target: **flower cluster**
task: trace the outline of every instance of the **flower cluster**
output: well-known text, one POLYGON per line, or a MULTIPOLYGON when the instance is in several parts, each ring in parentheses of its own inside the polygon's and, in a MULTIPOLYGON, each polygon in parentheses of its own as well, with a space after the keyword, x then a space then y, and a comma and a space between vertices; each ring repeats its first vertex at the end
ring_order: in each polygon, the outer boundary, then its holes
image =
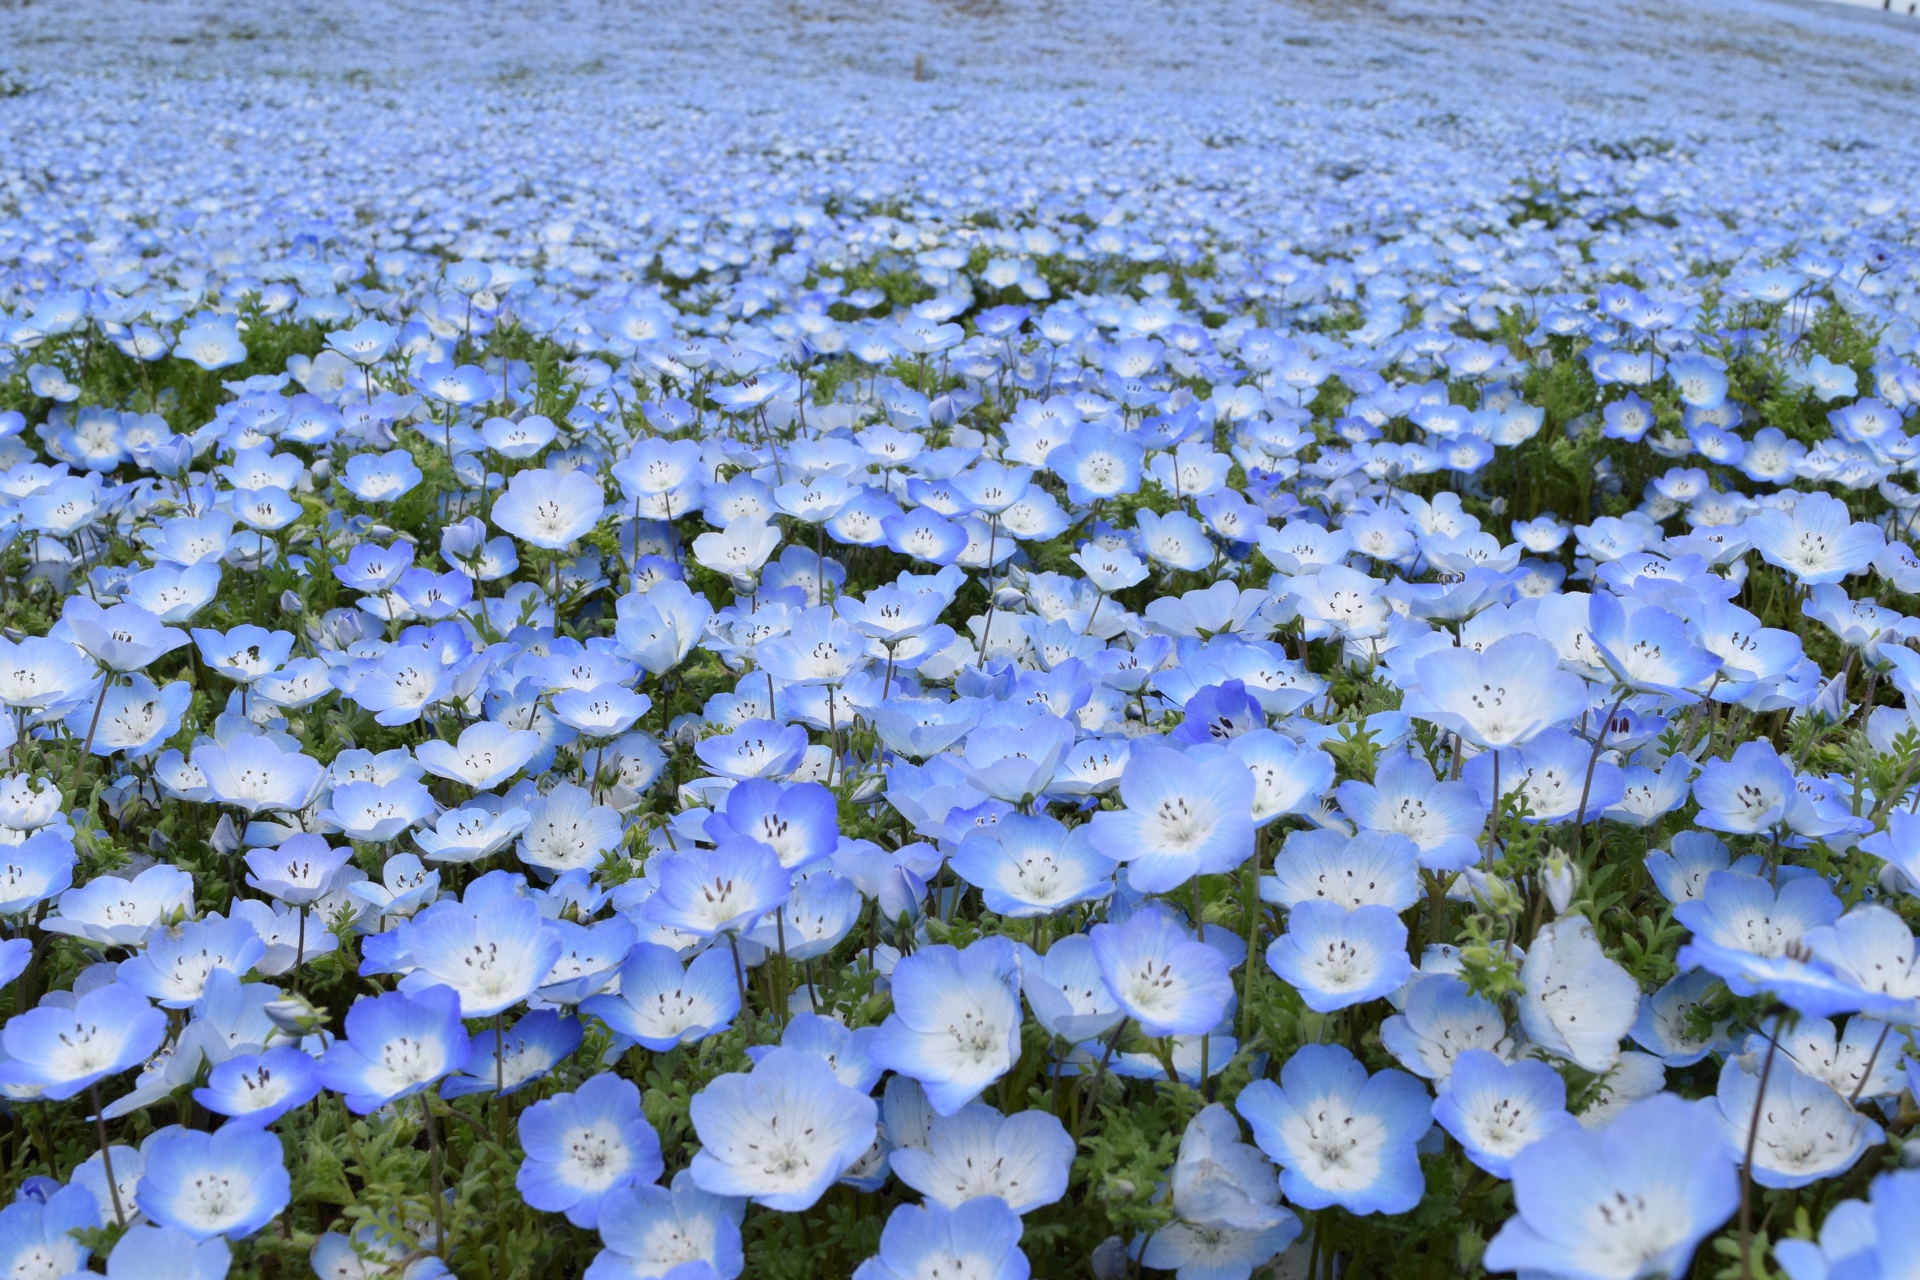
MULTIPOLYGON (((455 155, 360 129, 352 161, 292 159, 226 125, 145 150, 105 102, 97 138, 51 124, 107 82, 24 80, 1 114, 47 177, 0 177, 0 1274, 861 1279, 1509 1273, 1569 1280, 1909 1275, 1920 1220, 1920 258, 1910 219, 1867 163, 1805 131, 1769 134, 1798 172, 1752 181, 1759 143, 1671 129, 1606 147, 1519 123, 1477 151, 1467 125, 1381 132, 1353 153, 1416 178, 1233 171, 1233 127, 1277 137, 1276 117, 1196 104, 1165 157, 1050 98, 1058 140, 992 103, 976 144, 933 106, 835 133, 810 89, 768 150, 599 152, 546 140, 531 106, 455 155), (969 182, 870 167, 850 147, 925 145, 927 155, 1023 157, 1025 172, 969 182), (166 175, 232 145, 259 165, 190 189, 166 175)), ((154 114, 307 122, 340 144, 373 114, 357 89, 300 99, 266 73, 154 90, 154 114)), ((1315 107, 1302 118, 1335 137, 1360 108, 1315 107)))

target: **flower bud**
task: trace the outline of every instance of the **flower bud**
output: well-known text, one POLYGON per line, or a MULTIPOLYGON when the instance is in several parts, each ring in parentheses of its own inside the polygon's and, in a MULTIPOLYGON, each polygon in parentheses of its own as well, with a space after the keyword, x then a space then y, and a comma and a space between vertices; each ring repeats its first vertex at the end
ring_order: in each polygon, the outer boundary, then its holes
POLYGON ((1566 912, 1581 881, 1580 869, 1562 852, 1556 849, 1546 859, 1540 873, 1541 883, 1557 916, 1566 912))

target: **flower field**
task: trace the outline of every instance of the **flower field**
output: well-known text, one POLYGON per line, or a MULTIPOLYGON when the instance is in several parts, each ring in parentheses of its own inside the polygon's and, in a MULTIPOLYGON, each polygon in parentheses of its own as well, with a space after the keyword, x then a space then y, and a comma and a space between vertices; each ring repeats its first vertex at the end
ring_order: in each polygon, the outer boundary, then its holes
POLYGON ((1103 6, 1072 0, 808 0, 792 5, 218 4, 0 8, 0 1167, 0 1276, 799 1280, 1654 1278, 1896 1280, 1920 1257, 1920 247, 1915 244, 1911 23, 1761 0, 1596 11, 1568 3, 1103 6))

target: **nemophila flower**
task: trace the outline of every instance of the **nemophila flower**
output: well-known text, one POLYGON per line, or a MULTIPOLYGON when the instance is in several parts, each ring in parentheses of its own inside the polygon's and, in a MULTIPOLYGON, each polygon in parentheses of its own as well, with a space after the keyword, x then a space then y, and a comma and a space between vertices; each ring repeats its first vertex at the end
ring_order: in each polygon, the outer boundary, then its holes
POLYGON ((333 890, 336 873, 347 864, 352 855, 351 848, 329 846, 323 837, 301 833, 290 837, 276 847, 251 850, 246 857, 249 886, 293 906, 311 904, 333 890))
POLYGON ((543 1079, 582 1044, 583 1030, 579 1020, 550 1009, 538 1009, 522 1017, 502 1035, 490 1027, 473 1036, 468 1060, 461 1072, 440 1084, 441 1096, 448 1099, 475 1094, 511 1095, 543 1079))
POLYGON ((784 951, 789 960, 805 961, 827 955, 852 930, 862 914, 865 900, 857 884, 835 873, 816 872, 795 877, 792 893, 783 905, 748 931, 747 937, 770 950, 784 951))
POLYGON ((267 1125, 316 1096, 321 1084, 312 1056, 298 1048, 281 1046, 258 1054, 238 1055, 216 1065, 209 1074, 206 1085, 193 1091, 194 1100, 211 1112, 234 1118, 235 1123, 267 1125))
POLYGON ((193 752, 193 762, 204 778, 211 799, 218 803, 234 805, 251 815, 273 811, 296 812, 310 805, 324 780, 325 771, 318 761, 269 737, 242 733, 222 744, 202 742, 193 752))
MULTIPOLYGON (((872 1060, 870 1051, 878 1028, 873 1026, 851 1029, 830 1017, 809 1013, 795 1013, 782 1034, 779 1046, 814 1054, 827 1063, 842 1083, 864 1092, 870 1092, 882 1073, 882 1068, 872 1060)), ((771 1052, 775 1046, 749 1046, 748 1055, 756 1062, 771 1052)))
POLYGON ((1072 934, 1053 943, 1042 958, 1028 957, 1023 964, 1022 986, 1037 1021, 1051 1035, 1079 1043, 1105 1034, 1128 1015, 1103 980, 1090 938, 1084 934, 1072 934))
POLYGON ((1413 972, 1407 953, 1407 928, 1390 907, 1368 904, 1349 909, 1336 902, 1313 899, 1295 903, 1289 914, 1287 931, 1269 945, 1265 959, 1273 972, 1295 988, 1309 1008, 1325 1014, 1373 999, 1401 986, 1413 972))
POLYGON ((1850 1169, 1866 1148, 1885 1141, 1881 1127, 1857 1112, 1831 1085, 1802 1073, 1791 1061, 1777 1055, 1769 1070, 1760 1056, 1750 1053, 1731 1057, 1722 1065, 1716 1099, 1722 1136, 1729 1157, 1740 1163, 1752 1149, 1752 1178, 1762 1186, 1794 1189, 1850 1169), (1765 1096, 1761 1097, 1760 1075, 1766 1071, 1765 1096))
MULTIPOLYGON (((1624 770, 1609 761, 1595 761, 1591 744, 1561 729, 1548 729, 1524 745, 1498 754, 1498 785, 1502 795, 1526 801, 1528 821, 1550 823, 1576 820, 1583 811, 1594 816, 1625 798, 1624 770)), ((1467 762, 1461 778, 1474 788, 1489 809, 1495 800, 1495 753, 1484 753, 1467 762)))
POLYGON ((19 1277, 45 1277, 55 1280, 72 1275, 86 1275, 90 1249, 78 1240, 76 1233, 94 1230, 101 1226, 101 1212, 93 1195, 83 1186, 75 1185, 51 1191, 44 1199, 24 1194, 0 1210, 0 1267, 19 1277))
POLYGON ((605 505, 603 488, 591 473, 581 470, 558 473, 544 469, 516 472, 503 495, 492 506, 491 520, 502 530, 537 547, 555 551, 568 549, 600 520, 605 505))
POLYGON ((1031 1270, 1029 1261, 1018 1246, 1022 1230, 1019 1216, 997 1197, 982 1197, 951 1208, 936 1203, 897 1206, 889 1217, 881 1237, 879 1252, 855 1269, 856 1280, 937 1280, 950 1276, 964 1276, 971 1280, 1027 1280, 1031 1270))
POLYGON ((336 1041, 319 1061, 317 1069, 323 1088, 343 1094, 347 1106, 357 1114, 366 1114, 428 1088, 466 1064, 471 1045, 461 1024, 460 998, 450 987, 434 986, 410 993, 396 991, 358 1000, 346 1011, 344 1039, 336 1041))
POLYGON ((707 949, 685 964, 668 948, 644 940, 634 946, 620 967, 618 994, 594 994, 580 1003, 581 1012, 600 1019, 619 1036, 627 1037, 652 1051, 663 1052, 681 1043, 695 1043, 729 1027, 740 1011, 737 976, 731 955, 723 948, 707 949))
POLYGON ((77 644, 110 670, 123 673, 142 670, 159 658, 189 643, 188 634, 163 624, 160 618, 135 604, 119 604, 106 609, 87 597, 73 596, 64 603, 61 613, 77 644))
POLYGON ((70 888, 78 857, 71 839, 59 829, 38 831, 18 843, 0 847, 0 915, 19 916, 70 888))
POLYGON ((1526 633, 1504 636, 1481 652, 1458 648, 1441 649, 1420 659, 1415 665, 1416 685, 1405 694, 1402 710, 1452 731, 1484 750, 1497 750, 1521 745, 1546 730, 1571 721, 1588 708, 1589 697, 1584 681, 1559 667, 1558 656, 1548 643, 1526 633))
POLYGON ((0 701, 15 709, 39 710, 63 705, 97 693, 98 668, 73 645, 42 637, 29 637, 16 643, 0 636, 0 701))
POLYGON ((528 898, 502 895, 472 910, 448 907, 424 913, 413 922, 408 937, 415 969, 402 980, 401 991, 421 994, 439 985, 456 993, 462 1017, 491 1017, 529 997, 545 980, 562 948, 562 937, 545 923, 536 904, 528 898))
POLYGON ((920 1081, 937 1113, 951 1115, 1013 1067, 1020 1051, 1019 959, 1011 941, 996 937, 980 939, 962 951, 943 945, 921 948, 899 962, 892 975, 894 1010, 885 1021, 872 1049, 875 1062, 920 1081))
POLYGON ((609 1072, 588 1078, 577 1090, 539 1101, 520 1114, 517 1131, 525 1154, 514 1183, 529 1206, 549 1212, 563 1212, 574 1226, 596 1228, 607 1196, 618 1188, 654 1182, 665 1169, 658 1137, 642 1115, 638 1086, 609 1072))
POLYGON ((1692 787, 1701 811, 1694 821, 1710 829, 1742 834, 1767 832, 1784 820, 1797 792, 1793 772, 1766 741, 1750 741, 1740 744, 1729 759, 1706 760, 1692 787))
POLYGON ((641 1280, 682 1275, 734 1280, 745 1267, 740 1228, 746 1201, 739 1197, 714 1195, 700 1189, 688 1171, 676 1173, 670 1189, 657 1186, 628 1186, 609 1193, 602 1204, 599 1231, 606 1248, 592 1261, 585 1274, 588 1280, 641 1280))
POLYGON ((785 901, 791 890, 791 876, 772 849, 755 841, 737 838, 712 850, 689 849, 655 858, 656 890, 641 907, 642 918, 653 924, 674 928, 698 938, 743 932, 785 901))
POLYGON ((1661 1094, 1629 1106, 1604 1130, 1567 1129, 1523 1150, 1511 1159, 1516 1211, 1488 1246, 1484 1261, 1489 1270, 1513 1270, 1591 1280, 1624 1280, 1685 1274, 1698 1244, 1729 1218, 1738 1203, 1739 1183, 1733 1162, 1726 1154, 1707 1103, 1688 1103, 1671 1094, 1661 1094))
POLYGON ((1281 1167, 1281 1187, 1288 1200, 1304 1208, 1321 1209, 1335 1204, 1354 1214, 1407 1212, 1420 1201, 1425 1187, 1415 1146, 1432 1126, 1431 1099, 1416 1078, 1389 1069, 1370 1076, 1344 1047, 1314 1044, 1298 1049, 1282 1068, 1279 1085, 1268 1079, 1256 1079, 1240 1095, 1234 1106, 1251 1127, 1257 1145, 1281 1167))
POLYGON ((106 756, 121 753, 129 760, 141 759, 158 751, 179 729, 182 718, 192 700, 192 688, 186 681, 175 681, 160 689, 142 674, 107 683, 94 707, 79 703, 66 717, 67 730, 89 747, 92 754, 106 756))
POLYGON ((279 1137, 257 1126, 229 1124, 210 1134, 174 1127, 158 1132, 143 1148, 145 1163, 136 1198, 141 1212, 158 1225, 183 1231, 197 1240, 245 1237, 264 1226, 291 1202, 291 1185, 279 1137))
POLYGON ((800 1050, 782 1048, 765 1055, 749 1073, 730 1073, 717 1077, 691 1101, 690 1116, 702 1146, 690 1165, 695 1184, 712 1194, 743 1196, 774 1210, 789 1211, 810 1209, 833 1181, 872 1145, 879 1109, 871 1098, 841 1083, 823 1059, 800 1050))
POLYGON ((1869 1201, 1845 1200, 1832 1207, 1821 1227, 1818 1242, 1794 1238, 1782 1239, 1773 1245, 1776 1259, 1791 1280, 1825 1280, 1829 1275, 1898 1275, 1911 1268, 1915 1252, 1915 1241, 1909 1225, 1920 1206, 1920 1173, 1900 1169, 1873 1179, 1869 1201))
POLYGON ((204 370, 212 371, 238 364, 247 359, 247 351, 233 322, 223 317, 211 317, 196 321, 183 328, 174 344, 173 353, 177 358, 189 360, 204 370))
POLYGON ((1867 568, 1885 545, 1885 535, 1875 524, 1854 522, 1845 501, 1817 491, 1800 495, 1790 512, 1769 508, 1752 514, 1741 529, 1764 560, 1793 574, 1801 586, 1838 582, 1867 568))
POLYGON ((166 1008, 186 1008, 200 1000, 208 975, 217 968, 243 977, 265 954, 266 946, 253 926, 245 921, 211 916, 154 931, 142 952, 121 964, 118 979, 166 1008))
POLYGON ((1337 831, 1324 829, 1289 833, 1273 863, 1274 875, 1260 879, 1260 899, 1289 908, 1305 902, 1325 901, 1351 909, 1372 903, 1399 912, 1418 900, 1420 893, 1416 846, 1404 835, 1369 831, 1350 838, 1337 831))
POLYGON ((1246 770, 1218 768, 1166 748, 1151 748, 1136 743, 1118 787, 1126 809, 1096 813, 1089 832, 1094 848, 1114 861, 1128 864, 1128 881, 1141 893, 1167 892, 1197 875, 1219 873, 1237 868, 1252 850, 1254 827, 1252 816, 1254 784, 1246 770))
POLYGON ((1041 715, 1020 726, 981 725, 968 735, 962 767, 970 783, 983 794, 1009 804, 1027 805, 1046 790, 1076 735, 1073 725, 1053 715, 1041 715))
POLYGON ((395 449, 383 454, 356 453, 351 456, 339 477, 339 483, 360 501, 377 504, 389 503, 403 496, 420 484, 424 477, 409 453, 401 449, 395 449))
POLYGON ((58 911, 41 922, 43 930, 83 938, 103 946, 140 947, 155 929, 177 922, 193 910, 193 880, 189 873, 165 864, 155 864, 130 881, 103 874, 60 894, 58 911))
POLYGON ((231 1264, 231 1250, 225 1238, 218 1236, 202 1240, 179 1228, 142 1223, 131 1224, 115 1245, 107 1261, 108 1280, 225 1280, 231 1264))
POLYGON ((1896 1001, 1909 1001, 1905 1014, 1892 1014, 1904 1024, 1920 1024, 1920 944, 1902 918, 1882 904, 1866 903, 1855 907, 1837 920, 1809 929, 1803 938, 1806 948, 1841 979, 1866 991, 1896 1001))
POLYGON ((950 861, 954 873, 981 890, 988 909, 1013 918, 1029 918, 1053 913, 1078 902, 1098 900, 1113 890, 1113 863, 1093 849, 1086 824, 1069 829, 1052 817, 1007 814, 993 828, 968 835, 950 861))
POLYGON ((1666 610, 1636 601, 1627 603, 1605 591, 1595 591, 1589 598, 1588 631, 1595 649, 1621 688, 1657 693, 1682 702, 1692 702, 1722 663, 1716 654, 1693 643, 1684 619, 1666 610))
POLYGON ((1551 922, 1537 933, 1520 970, 1525 989, 1520 1002, 1521 1023, 1529 1038, 1540 1047, 1594 1072, 1607 1071, 1619 1058, 1620 1042, 1637 1019, 1639 988, 1630 975, 1602 951, 1592 923, 1576 915, 1551 922))
POLYGON ((1822 877, 1808 875, 1782 880, 1777 890, 1773 883, 1761 877, 1728 870, 1714 870, 1707 875, 1699 899, 1679 903, 1674 909, 1675 918, 1703 941, 1764 956, 1780 956, 1814 928, 1832 923, 1840 916, 1842 904, 1822 877))
POLYGON ((1669 1067, 1690 1066, 1724 1045, 1728 1021, 1717 1022, 1709 1035, 1702 1037, 1694 1029, 1693 1013, 1705 1000, 1716 980, 1713 974, 1703 969, 1673 977, 1656 992, 1641 997, 1640 1013, 1630 1032, 1634 1042, 1658 1057, 1669 1067))
POLYGON ((1529 1060, 1509 1062, 1484 1049, 1466 1049, 1456 1059, 1433 1107, 1433 1119, 1460 1143, 1474 1164, 1501 1179, 1511 1178, 1512 1158, 1532 1144, 1579 1127, 1566 1108, 1566 1086, 1560 1075, 1544 1062, 1529 1060))
POLYGON ((1485 828, 1487 808, 1469 784, 1438 779, 1430 766, 1410 753, 1395 751, 1382 756, 1371 784, 1357 780, 1341 783, 1335 794, 1342 811, 1363 829, 1401 834, 1412 840, 1418 850, 1417 859, 1422 868, 1445 872, 1462 870, 1480 857, 1479 837, 1485 828))
POLYGON ((84 993, 69 1008, 45 1003, 8 1020, 0 1039, 9 1060, 0 1064, 0 1083, 38 1087, 41 1096, 51 1100, 67 1099, 145 1060, 160 1044, 166 1029, 166 1019, 136 988, 114 981, 84 993))
POLYGON ((280 668, 289 658, 295 639, 291 632, 270 630, 245 623, 224 633, 206 628, 194 628, 192 636, 206 665, 237 684, 249 685, 260 677, 280 668))
POLYGON ((754 778, 786 776, 797 765, 808 744, 806 730, 800 726, 781 724, 768 720, 748 720, 728 733, 704 739, 694 745, 694 752, 707 767, 720 776, 743 781, 754 778))
POLYGON ((1062 1123, 1048 1111, 1022 1111, 1007 1117, 990 1107, 974 1104, 948 1116, 933 1117, 926 1147, 901 1146, 890 1155, 891 1170, 903 1183, 924 1195, 927 1203, 953 1208, 980 1196, 997 1196, 1019 1215, 1053 1203, 1065 1195, 1075 1146, 1062 1123))
POLYGON ((1219 1023, 1234 995, 1227 958, 1217 949, 1197 941, 1161 907, 1149 906, 1133 913, 1124 924, 1097 924, 1089 933, 1094 959, 1104 982, 1120 1008, 1150 1036, 1205 1034, 1219 1023))
POLYGON ((381 785, 357 780, 333 787, 329 806, 319 812, 319 819, 335 827, 351 840, 379 843, 394 839, 432 813, 435 807, 431 793, 422 784, 406 779, 400 779, 381 785))
POLYGON ((1189 1280, 1241 1280, 1280 1252, 1301 1233, 1300 1219, 1279 1204, 1280 1190, 1276 1169, 1260 1150, 1242 1141, 1238 1122, 1224 1106, 1216 1103, 1204 1107, 1188 1125, 1169 1180, 1176 1218, 1157 1231, 1140 1258, 1145 1266, 1174 1270, 1189 1280))
POLYGON ((837 807, 831 792, 817 783, 779 784, 752 778, 730 789, 717 811, 706 819, 705 829, 708 836, 721 843, 738 838, 752 840, 769 847, 778 857, 783 868, 799 870, 833 854, 839 840, 837 807))
POLYGON ((412 835, 425 857, 437 862, 472 862, 487 857, 505 847, 525 830, 531 816, 527 810, 514 808, 497 811, 480 807, 464 807, 439 814, 431 830, 417 830, 412 835))

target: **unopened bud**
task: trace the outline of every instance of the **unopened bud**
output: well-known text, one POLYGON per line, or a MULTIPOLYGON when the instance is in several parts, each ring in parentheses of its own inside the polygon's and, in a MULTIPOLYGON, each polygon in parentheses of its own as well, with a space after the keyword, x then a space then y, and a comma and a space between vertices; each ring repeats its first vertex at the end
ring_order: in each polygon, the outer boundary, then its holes
POLYGON ((326 1010, 314 1006, 305 996, 296 994, 267 1002, 263 1007, 265 1014, 278 1030, 291 1036, 303 1037, 323 1028, 327 1019, 326 1010))
POLYGON ((1556 850, 1547 857, 1540 873, 1542 885, 1557 916, 1566 912, 1581 881, 1580 869, 1569 860, 1564 853, 1556 850))
POLYGON ((215 852, 224 856, 236 853, 241 849, 241 842, 230 814, 221 816, 210 838, 210 845, 215 852))
POLYGON ((1106 1237, 1093 1251, 1089 1261, 1091 1271, 1096 1280, 1123 1280, 1129 1268, 1129 1263, 1125 1242, 1119 1235, 1106 1237))

